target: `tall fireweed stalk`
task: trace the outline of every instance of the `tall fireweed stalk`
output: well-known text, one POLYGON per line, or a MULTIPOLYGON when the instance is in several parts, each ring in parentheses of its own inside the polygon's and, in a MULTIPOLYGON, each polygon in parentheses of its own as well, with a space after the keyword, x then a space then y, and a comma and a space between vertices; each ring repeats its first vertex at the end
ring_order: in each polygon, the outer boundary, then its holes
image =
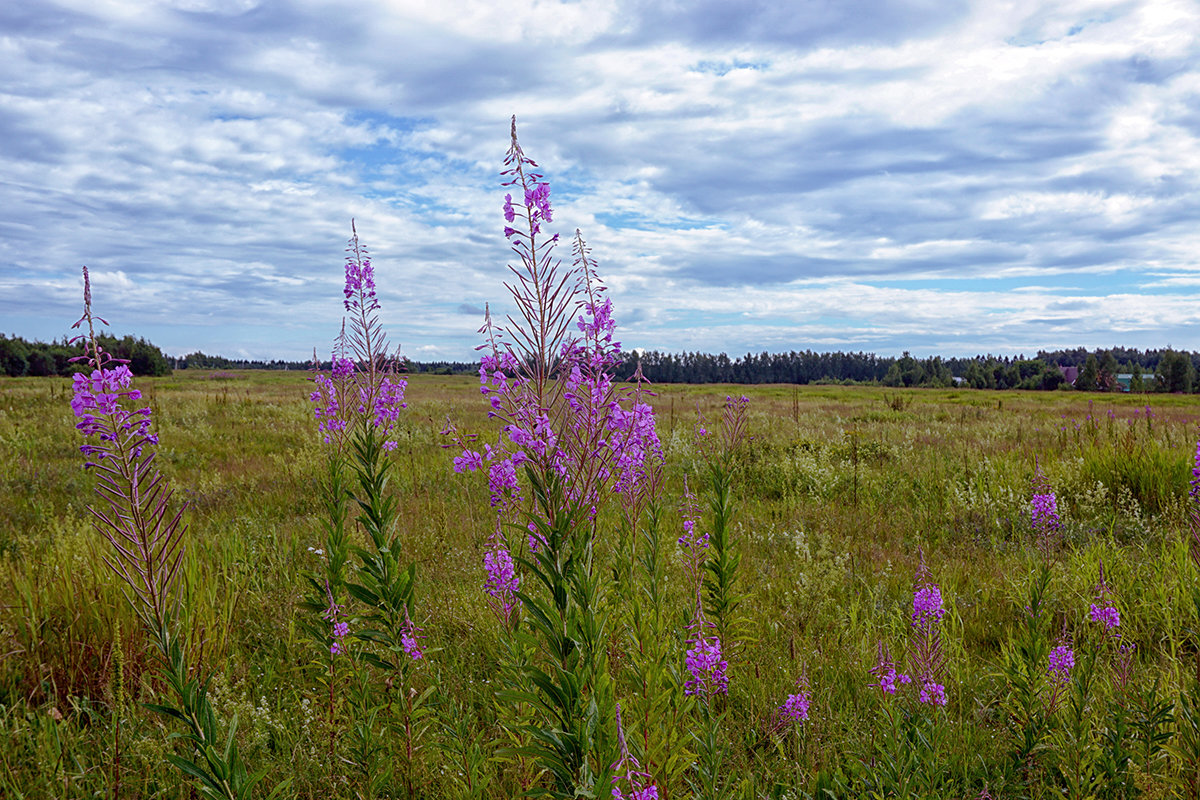
POLYGON ((925 563, 922 552, 915 580, 911 624, 913 673, 920 683, 919 702, 944 707, 947 701, 943 675, 945 671, 945 658, 941 640, 940 624, 946 612, 943 602, 940 587, 933 581, 925 563))
POLYGON ((352 234, 346 249, 342 331, 335 341, 328 374, 317 372, 310 397, 319 434, 327 446, 327 479, 323 487, 324 574, 310 576, 309 609, 319 617, 326 662, 330 770, 338 763, 336 697, 339 658, 348 656, 348 636, 358 643, 357 658, 350 658, 347 668, 357 676, 358 659, 381 674, 377 681, 358 674, 356 703, 359 723, 353 727, 352 749, 362 756, 352 759, 372 793, 386 778, 377 741, 383 734, 362 720, 377 720, 402 734, 395 758, 407 791, 412 797, 422 736, 431 723, 427 701, 434 687, 415 688, 413 671, 429 650, 423 646, 421 628, 414 623, 415 561, 403 562, 403 548, 396 531, 400 501, 389 489, 391 453, 396 447, 394 432, 406 403, 407 382, 396 374, 400 356, 389 352, 388 338, 379 318, 380 308, 373 264, 352 220, 352 234), (369 546, 360 548, 351 544, 349 521, 351 508, 369 546), (359 560, 351 575, 345 568, 351 553, 359 560), (344 599, 347 595, 360 604, 355 614, 344 599))
POLYGON ((612 370, 621 362, 610 300, 590 251, 577 229, 572 242, 573 263, 565 270, 555 253, 560 237, 544 230, 553 220, 549 183, 518 142, 514 117, 504 171, 504 233, 517 260, 506 288, 516 309, 500 324, 487 312, 482 329, 480 386, 500 435, 481 450, 461 436, 455 471, 486 473, 495 521, 485 546, 486 595, 510 641, 507 688, 500 698, 533 709, 533 717, 516 731, 527 743, 512 754, 533 757, 552 779, 551 795, 570 798, 609 785, 619 754, 607 650, 609 621, 594 544, 604 530, 604 508, 612 497, 639 497, 655 472, 646 462, 659 452, 652 409, 634 393, 617 386, 612 370))
MULTIPOLYGON (((389 355, 387 337, 378 316, 380 305, 377 297, 374 271, 367 248, 361 243, 352 220, 352 235, 347 246, 343 300, 345 315, 340 333, 335 340, 328 373, 317 371, 313 378, 314 388, 309 398, 313 405, 317 429, 327 447, 327 472, 321 495, 326 514, 322 522, 324 574, 310 578, 310 609, 321 614, 341 601, 345 588, 345 566, 351 550, 347 527, 350 498, 357 500, 362 512, 359 519, 377 548, 388 546, 387 537, 394 522, 395 503, 382 496, 389 465, 384 455, 397 447, 391 435, 406 404, 404 394, 408 383, 394 373, 399 356, 389 355), (348 471, 357 480, 359 493, 352 493, 348 471)), ((327 619, 326 645, 333 645, 332 622, 327 619)), ((403 616, 403 604, 394 611, 397 619, 403 616)))
MULTIPOLYGON (((157 647, 161 678, 174 695, 174 704, 149 703, 145 706, 180 724, 184 732, 172 735, 190 745, 188 757, 169 753, 165 759, 191 780, 199 794, 211 800, 245 800, 266 771, 250 775, 241 759, 236 741, 237 716, 225 726, 224 736, 207 692, 207 681, 196 677, 197 668, 187 660, 175 619, 180 611, 174 587, 183 555, 184 506, 172 513, 171 488, 154 464, 158 435, 152 432, 151 408, 131 408, 129 404, 141 399, 140 391, 132 387, 132 374, 127 365, 104 352, 98 341, 94 324, 108 322, 93 314, 89 273, 84 266, 84 313, 72 328, 88 327, 72 341, 84 343, 86 371, 75 375, 71 408, 87 441, 80 449, 87 460, 84 466, 98 474, 96 492, 101 502, 89 506, 95 528, 113 549, 103 559, 125 585, 127 598, 157 647)), ((288 786, 286 781, 276 786, 270 796, 276 796, 288 786)))
POLYGON ((717 698, 727 696, 729 691, 728 662, 723 654, 723 639, 718 626, 706 618, 704 590, 706 583, 705 572, 710 569, 712 537, 698 529, 699 511, 685 478, 683 517, 683 532, 677 541, 682 549, 685 571, 691 582, 694 605, 684 661, 687 677, 683 686, 684 694, 693 698, 699 708, 703 727, 691 734, 697 753, 696 773, 689 778, 695 796, 709 800, 726 797, 729 786, 725 766, 728 750, 719 736, 723 715, 713 704, 717 698))
POLYGON ((1040 465, 1035 465, 1035 475, 1032 483, 1031 502, 1031 525, 1035 538, 1035 542, 1043 557, 1048 559, 1058 543, 1061 536, 1061 522, 1058 512, 1056 495, 1041 470, 1040 465))
MULTIPOLYGON (((1189 496, 1190 502, 1188 512, 1189 525, 1191 533, 1190 550, 1192 559, 1196 567, 1200 571, 1200 440, 1198 438, 1193 459, 1192 476, 1189 486, 1189 496)), ((1200 616, 1200 593, 1197 593, 1197 615, 1200 616)), ((1197 676, 1200 681, 1200 656, 1198 656, 1198 663, 1197 676)))

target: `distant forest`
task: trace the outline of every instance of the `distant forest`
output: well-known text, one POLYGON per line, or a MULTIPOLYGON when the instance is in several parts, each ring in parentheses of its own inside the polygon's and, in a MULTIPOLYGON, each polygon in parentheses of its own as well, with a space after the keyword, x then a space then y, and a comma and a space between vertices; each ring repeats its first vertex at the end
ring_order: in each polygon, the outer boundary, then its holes
MULTIPOLYGON (((1167 349, 1143 350, 1119 348, 1040 351, 1032 358, 983 355, 967 358, 916 358, 905 352, 900 358, 879 356, 872 353, 814 352, 762 353, 730 358, 727 354, 641 352, 624 354, 616 373, 623 378, 631 377, 639 365, 645 378, 654 383, 712 383, 873 384, 896 387, 948 387, 958 385, 970 388, 1048 390, 1072 388, 1060 367, 1077 370, 1074 388, 1092 391, 1118 390, 1118 375, 1133 376, 1123 380, 1133 391, 1200 392, 1200 353, 1167 349)), ((310 361, 242 360, 196 352, 179 357, 170 357, 143 338, 106 336, 100 338, 102 347, 117 357, 128 360, 135 375, 167 375, 174 369, 236 369, 311 370, 310 361)), ((48 344, 0 334, 0 371, 9 376, 71 375, 81 368, 69 359, 82 354, 82 348, 63 341, 48 344)), ((477 372, 477 363, 444 361, 422 362, 407 361, 403 368, 409 373, 464 374, 477 372)))

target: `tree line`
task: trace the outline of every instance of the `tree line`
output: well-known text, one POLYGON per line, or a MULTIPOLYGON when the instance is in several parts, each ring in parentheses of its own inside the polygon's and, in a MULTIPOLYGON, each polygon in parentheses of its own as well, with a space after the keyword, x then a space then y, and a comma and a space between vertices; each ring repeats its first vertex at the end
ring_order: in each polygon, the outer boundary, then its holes
MULTIPOLYGON (((47 343, 36 341, 30 342, 20 337, 0 335, 0 373, 11 377, 32 376, 70 376, 85 369, 81 362, 71 360, 83 355, 82 344, 71 344, 67 338, 47 343)), ((162 376, 171 374, 172 365, 160 349, 143 338, 136 338, 130 335, 119 338, 109 335, 99 335, 97 340, 102 348, 115 357, 127 361, 131 371, 137 376, 162 376)))
MULTIPOLYGON (((1200 389, 1200 352, 1160 349, 1142 350, 1118 347, 1109 349, 1040 350, 1034 358, 982 355, 967 358, 932 356, 919 359, 906 352, 900 357, 879 356, 873 353, 794 351, 783 353, 748 353, 741 357, 695 352, 671 353, 656 351, 624 352, 617 374, 631 377, 640 366, 643 376, 654 383, 812 384, 817 383, 875 384, 893 387, 963 387, 979 389, 1055 390, 1072 387, 1062 368, 1077 374, 1073 388, 1089 391, 1119 390, 1118 375, 1130 375, 1126 382, 1130 391, 1188 392, 1200 389)), ((308 361, 231 359, 198 351, 177 357, 168 356, 144 338, 100 336, 101 345, 116 356, 128 360, 135 375, 168 375, 172 369, 231 369, 310 370, 315 365, 308 361)), ((69 359, 81 355, 83 349, 64 340, 48 344, 0 335, 0 371, 9 376, 70 375, 78 369, 69 359)), ((405 362, 402 369, 408 373, 469 374, 478 371, 478 363, 453 361, 405 362)), ((329 369, 328 361, 318 367, 329 369)))
POLYGON ((631 375, 640 363, 642 374, 652 382, 665 383, 863 383, 899 387, 943 387, 960 386, 979 389, 1052 390, 1071 387, 1062 367, 1079 370, 1073 388, 1090 391, 1118 390, 1118 374, 1130 374, 1131 391, 1192 391, 1200 364, 1200 353, 1167 349, 1142 351, 1124 348, 1090 351, 1080 348, 1074 350, 1039 351, 1035 358, 982 355, 967 358, 913 357, 908 351, 898 358, 862 352, 801 352, 748 354, 732 359, 726 354, 641 352, 625 354, 621 374, 631 375))

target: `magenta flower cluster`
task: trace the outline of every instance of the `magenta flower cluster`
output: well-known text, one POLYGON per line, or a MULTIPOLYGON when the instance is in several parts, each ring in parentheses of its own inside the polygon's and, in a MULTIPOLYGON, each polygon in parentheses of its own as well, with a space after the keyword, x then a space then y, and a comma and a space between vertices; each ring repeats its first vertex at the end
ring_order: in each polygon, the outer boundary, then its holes
POLYGON ((944 685, 930 680, 923 682, 918 699, 922 703, 944 706, 948 703, 944 685))
POLYGON ((510 552, 499 537, 495 537, 490 548, 484 555, 484 567, 487 576, 484 589, 490 598, 492 607, 505 622, 509 619, 515 603, 515 594, 519 587, 519 581, 510 552))
MULTIPOLYGON (((314 415, 325 444, 332 444, 350 428, 356 418, 347 407, 351 396, 356 400, 357 418, 367 418, 370 405, 370 422, 386 436, 391 432, 399 418, 400 411, 408 406, 405 398, 406 380, 385 374, 375 386, 355 385, 357 375, 353 362, 335 355, 332 360, 333 366, 330 377, 318 372, 313 379, 316 388, 310 395, 310 400, 314 405, 314 415)), ((386 440, 384 449, 393 450, 398 446, 395 440, 386 440)))
POLYGON ((921 703, 943 706, 947 704, 945 686, 936 679, 941 673, 944 659, 938 627, 946 612, 939 586, 930 579, 922 560, 917 575, 917 582, 914 590, 911 623, 913 630, 913 654, 914 672, 919 679, 921 687, 918 698, 921 703))
POLYGON ((710 635, 705 635, 705 630, 711 630, 710 623, 701 621, 694 625, 695 635, 688 642, 691 646, 686 653, 685 664, 690 676, 684 683, 685 694, 706 698, 716 695, 728 693, 727 661, 722 658, 722 650, 720 637, 714 633, 710 635))
POLYGON ((912 619, 913 626, 920 628, 928 628, 941 621, 945 614, 945 610, 939 586, 931 582, 918 587, 914 593, 912 619))
MULTIPOLYGON (((83 444, 79 450, 86 456, 100 461, 115 454, 117 449, 128 448, 132 458, 140 458, 145 444, 158 444, 158 437, 150 432, 151 410, 147 407, 131 411, 122 407, 121 400, 141 400, 141 391, 130 388, 133 375, 125 364, 119 363, 113 367, 101 367, 92 371, 89 376, 78 372, 73 379, 73 397, 70 404, 73 412, 80 421, 75 426, 86 437, 95 437, 101 444, 83 444)), ((95 465, 89 461, 86 466, 95 465)))
POLYGON ((341 606, 334 602, 330 593, 329 605, 321 616, 331 624, 332 641, 330 647, 330 654, 335 656, 344 653, 343 641, 349 633, 349 624, 343 619, 345 615, 341 606))
POLYGON ((623 793, 618 786, 614 786, 612 793, 613 800, 659 800, 660 796, 657 789, 656 785, 651 784, 641 788, 631 789, 628 794, 623 793))
POLYGON ((798 724, 808 720, 811 703, 811 692, 803 688, 800 692, 788 695, 784 702, 779 708, 781 718, 787 721, 798 724))
POLYGON ((700 510, 695 497, 689 486, 686 474, 684 480, 684 498, 682 506, 683 521, 682 526, 683 532, 676 542, 682 547, 689 562, 698 562, 692 564, 690 572, 695 573, 699 562, 703 560, 705 551, 709 546, 710 535, 706 532, 697 530, 700 514, 700 510))
POLYGON ((358 244, 355 236, 350 249, 352 256, 345 261, 344 307, 347 312, 370 314, 380 308, 377 298, 373 267, 364 247, 358 244))
MULTIPOLYGON (((379 383, 374 399, 373 418, 373 424, 385 433, 389 432, 398 421, 400 411, 408 406, 405 400, 405 391, 407 387, 407 381, 390 375, 385 375, 379 383)), ((395 441, 389 441, 384 444, 386 450, 394 450, 397 445, 395 441)))
MULTIPOLYGON (((542 227, 553 220, 549 187, 535 162, 524 155, 517 140, 514 119, 511 148, 505 158, 504 185, 513 188, 504 201, 505 233, 521 264, 512 268, 518 280, 506 285, 520 313, 509 317, 507 329, 494 324, 489 310, 480 331, 484 338, 479 370, 480 391, 500 429, 497 440, 480 448, 468 437, 458 437, 459 454, 453 459, 455 472, 486 471, 491 501, 499 525, 520 514, 527 498, 521 483, 529 469, 546 485, 560 486, 565 502, 594 521, 602 504, 615 495, 631 509, 640 502, 662 456, 651 406, 641 400, 641 389, 620 389, 611 372, 622 361, 610 301, 578 230, 574 240, 574 264, 564 272, 553 255, 559 236, 542 236, 542 227)), ((487 556, 488 579, 484 588, 505 615, 511 610, 511 560, 506 549, 493 546, 487 556)), ((543 544, 540 536, 532 530, 529 547, 535 550, 543 544)))
POLYGON ((1052 491, 1040 494, 1033 494, 1031 501, 1032 508, 1031 515, 1031 522, 1035 531, 1047 534, 1057 531, 1061 524, 1057 511, 1056 496, 1052 491))
POLYGON ((373 269, 365 247, 360 243, 352 223, 353 234, 347 249, 348 255, 345 266, 344 307, 350 314, 348 333, 345 319, 332 355, 330 375, 318 373, 313 376, 314 386, 309 399, 314 405, 314 416, 325 443, 341 447, 348 432, 357 424, 373 425, 384 437, 384 450, 394 450, 398 443, 388 437, 398 421, 401 410, 407 407, 405 399, 406 381, 388 372, 391 362, 386 351, 387 343, 378 319, 378 303, 373 269), (346 358, 347 347, 354 358, 346 358))
POLYGON ((345 430, 349 422, 341 413, 342 403, 340 397, 339 385, 344 381, 344 376, 338 376, 338 362, 351 363, 347 360, 334 357, 333 378, 318 372, 313 379, 316 388, 310 395, 310 400, 314 405, 314 416, 318 424, 318 431, 323 434, 324 443, 329 444, 333 443, 333 438, 345 430))
POLYGON ((678 544, 688 551, 696 550, 697 549, 701 550, 709 546, 709 537, 708 533, 704 532, 697 533, 696 529, 697 519, 684 519, 682 525, 683 533, 678 540, 678 544))
POLYGON ((1113 606, 1100 606, 1094 603, 1090 607, 1090 617, 1092 621, 1102 623, 1105 627, 1106 631, 1114 631, 1120 624, 1120 615, 1118 609, 1113 606))
POLYGON ((1089 609, 1091 621, 1103 624, 1105 636, 1113 638, 1119 638, 1120 634, 1117 629, 1120 625, 1120 614, 1112 600, 1110 587, 1106 579, 1104 566, 1102 558, 1099 565, 1099 580, 1094 589, 1095 602, 1091 604, 1089 609))
POLYGON ((503 209, 505 221, 509 223, 515 223, 518 216, 523 217, 529 228, 529 234, 506 225, 504 233, 507 238, 535 236, 541 232, 541 222, 553 222, 549 185, 533 160, 526 157, 522 153, 516 158, 507 162, 511 168, 501 173, 510 178, 503 185, 508 186, 521 186, 524 192, 523 205, 514 204, 512 194, 506 194, 503 209))
POLYGON ((613 432, 612 448, 615 454, 614 465, 617 475, 612 490, 626 497, 632 497, 644 488, 651 464, 663 462, 662 446, 658 436, 653 408, 646 402, 635 402, 629 410, 614 408, 610 427, 613 432))
POLYGON ((897 690, 897 684, 909 684, 912 680, 910 676, 903 673, 899 673, 893 665, 887 663, 885 671, 877 667, 878 673, 875 669, 872 672, 879 682, 871 685, 876 686, 883 692, 890 695, 895 695, 897 690))
POLYGON ((416 626, 409 617, 406 607, 405 612, 405 622, 401 630, 401 644, 402 648, 409 657, 414 660, 421 660, 424 656, 424 652, 420 644, 420 639, 425 638, 422 630, 416 626))
POLYGON ((1051 649, 1048 661, 1048 674, 1052 681, 1059 685, 1065 685, 1070 679, 1070 673, 1075 664, 1075 657, 1072 647, 1068 644, 1063 644, 1051 649))
POLYGON ((1040 466, 1036 466, 1033 482, 1031 502, 1031 526, 1039 541, 1039 546, 1046 548, 1062 525, 1057 510, 1057 500, 1055 494, 1041 471, 1040 466))

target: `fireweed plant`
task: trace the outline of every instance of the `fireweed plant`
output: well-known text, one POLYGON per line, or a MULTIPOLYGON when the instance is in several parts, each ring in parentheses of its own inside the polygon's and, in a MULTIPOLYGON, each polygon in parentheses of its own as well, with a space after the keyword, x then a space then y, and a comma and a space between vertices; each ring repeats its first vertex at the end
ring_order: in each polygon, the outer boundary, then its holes
POLYGON ((874 750, 863 762, 865 783, 881 796, 908 796, 915 791, 927 795, 938 792, 947 771, 943 756, 945 716, 941 711, 948 703, 945 683, 946 659, 942 642, 941 627, 946 611, 940 587, 934 580, 926 564, 923 551, 918 549, 918 565, 915 573, 909 619, 908 672, 900 672, 882 641, 877 645, 876 663, 869 671, 873 681, 867 686, 874 690, 884 720, 874 735, 874 750))
POLYGON ((506 286, 517 310, 501 324, 485 314, 480 372, 481 390, 489 405, 488 415, 499 427, 499 438, 480 449, 451 428, 462 449, 454 461, 455 471, 485 471, 495 520, 484 547, 485 592, 507 642, 506 686, 497 698, 520 709, 510 724, 514 745, 506 754, 530 758, 550 777, 550 785, 528 787, 531 792, 566 798, 598 793, 612 786, 618 765, 632 763, 620 745, 608 651, 612 613, 597 556, 597 539, 608 532, 603 508, 615 496, 621 500, 627 521, 649 503, 661 454, 651 408, 637 393, 617 386, 612 371, 620 361, 611 302, 580 232, 574 233, 572 266, 566 270, 554 253, 560 239, 543 228, 553 221, 549 184, 518 142, 514 117, 505 167, 504 233, 518 261, 506 286))
POLYGON ((311 625, 325 668, 329 776, 333 783, 343 757, 339 752, 339 662, 346 661, 356 719, 349 738, 349 757, 369 795, 379 790, 398 766, 401 780, 412 797, 417 758, 422 748, 422 735, 431 723, 427 702, 434 687, 419 688, 416 671, 426 652, 420 643, 421 630, 413 621, 415 562, 403 563, 403 546, 395 531, 399 513, 398 500, 388 487, 395 428, 405 404, 406 381, 395 374, 399 355, 389 355, 387 337, 380 321, 374 267, 352 221, 352 235, 346 248, 343 326, 333 348, 329 373, 317 372, 311 397, 318 430, 326 447, 326 478, 322 486, 323 569, 308 576, 311 625), (352 544, 351 509, 366 546, 352 544), (358 560, 351 573, 346 566, 352 554, 358 560))
MULTIPOLYGON (((185 635, 180 633, 179 606, 175 585, 184 553, 184 506, 172 513, 172 489, 154 464, 158 435, 152 432, 151 408, 129 406, 142 398, 139 390, 132 388, 132 374, 125 362, 112 358, 98 343, 94 323, 109 324, 92 313, 90 278, 84 266, 84 313, 72 328, 87 327, 87 332, 72 340, 84 344, 86 370, 74 376, 71 410, 79 420, 76 427, 88 441, 80 449, 87 460, 84 467, 97 474, 96 492, 101 501, 88 506, 96 530, 113 548, 103 560, 125 585, 126 596, 157 649, 158 677, 173 694, 173 702, 147 703, 146 707, 181 725, 182 732, 171 735, 186 744, 185 756, 169 752, 164 758, 192 781, 198 794, 211 800, 245 800, 266 772, 248 773, 236 742, 237 716, 222 727, 209 697, 207 680, 199 677, 201 665, 191 662, 184 650, 185 635)), ((120 772, 113 778, 114 796, 120 796, 120 772)), ((285 780, 270 793, 274 798, 288 786, 285 780)), ((114 767, 119 770, 119 749, 114 757, 114 767)))
POLYGON ((698 528, 700 514, 695 498, 688 486, 685 475, 682 533, 678 539, 686 574, 691 584, 691 591, 694 598, 685 661, 687 676, 683 686, 684 694, 694 699, 701 715, 702 729, 692 734, 698 757, 695 774, 688 777, 695 795, 704 798, 724 797, 729 789, 724 768, 727 752, 718 735, 722 719, 721 707, 714 708, 714 701, 729 694, 728 662, 722 654, 722 639, 716 625, 706 617, 704 600, 705 576, 712 554, 712 537, 698 528))
POLYGON ((1049 630, 1053 601, 1049 593, 1052 574, 1052 560, 1062 525, 1057 512, 1057 496, 1036 463, 1030 494, 1030 529, 1039 558, 1028 580, 1028 597, 1019 616, 1016 634, 1003 644, 1001 675, 1006 684, 1003 707, 1006 714, 1010 747, 1008 767, 1011 774, 1022 784, 1030 787, 1039 776, 1049 734, 1054 726, 1054 713, 1069 676, 1066 653, 1071 651, 1070 664, 1074 663, 1073 651, 1061 649, 1066 646, 1061 640, 1052 651, 1049 630))

